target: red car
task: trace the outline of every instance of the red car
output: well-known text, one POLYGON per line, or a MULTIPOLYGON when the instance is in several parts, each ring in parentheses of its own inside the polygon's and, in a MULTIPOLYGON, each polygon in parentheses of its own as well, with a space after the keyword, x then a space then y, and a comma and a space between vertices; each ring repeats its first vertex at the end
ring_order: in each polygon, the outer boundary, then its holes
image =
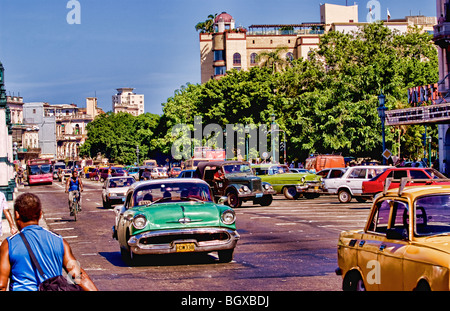
MULTIPOLYGON (((368 181, 363 182, 362 186, 362 190, 364 194, 370 195, 374 195, 383 191, 385 182, 387 178, 392 178, 395 180, 399 180, 404 177, 408 177, 412 180, 405 185, 408 186, 413 185, 417 186, 424 185, 433 184, 439 179, 446 179, 446 177, 436 170, 431 168, 396 167, 395 169, 394 167, 387 170, 368 181), (419 179, 423 181, 417 182, 413 181, 419 179), (426 182, 422 179, 429 179, 426 182)), ((389 189, 397 188, 400 186, 400 182, 391 182, 389 189)), ((439 184, 450 184, 450 182, 442 182, 439 184)))

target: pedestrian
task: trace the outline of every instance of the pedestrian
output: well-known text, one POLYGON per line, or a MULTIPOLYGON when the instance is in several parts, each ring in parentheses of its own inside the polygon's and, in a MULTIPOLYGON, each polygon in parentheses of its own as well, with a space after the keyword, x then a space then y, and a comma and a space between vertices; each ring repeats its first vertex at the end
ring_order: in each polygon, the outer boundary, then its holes
POLYGON ((3 230, 2 225, 3 212, 9 224, 10 228, 10 232, 13 236, 17 231, 16 227, 15 226, 11 215, 9 211, 9 206, 6 198, 3 192, 0 191, 0 238, 3 234, 3 230))
MULTIPOLYGON (((62 269, 65 269, 69 277, 85 291, 92 290, 97 290, 95 285, 84 270, 80 267, 73 254, 70 245, 59 235, 39 226, 39 220, 42 215, 41 204, 40 200, 36 195, 29 193, 24 193, 17 198, 14 204, 14 217, 19 231, 24 234, 47 278, 51 278, 62 274, 62 269)), ((9 291, 37 291, 40 283, 45 281, 44 277, 35 271, 27 249, 19 233, 5 239, 0 247, 0 290, 7 291, 9 281, 9 291)))

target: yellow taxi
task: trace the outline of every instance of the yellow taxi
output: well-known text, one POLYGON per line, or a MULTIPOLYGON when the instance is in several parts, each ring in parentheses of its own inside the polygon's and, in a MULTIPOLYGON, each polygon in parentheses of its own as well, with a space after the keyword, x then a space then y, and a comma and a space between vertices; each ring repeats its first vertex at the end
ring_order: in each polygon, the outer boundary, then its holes
MULTIPOLYGON (((364 290, 398 291, 427 290, 446 291, 450 289, 449 271, 450 267, 450 185, 441 184, 433 185, 404 187, 408 180, 403 179, 399 189, 385 190, 375 198, 364 230, 343 231, 339 236, 338 245, 338 267, 335 274, 342 275, 343 281, 343 290, 366 291, 364 290)), ((389 179, 385 188, 389 189, 389 179)))

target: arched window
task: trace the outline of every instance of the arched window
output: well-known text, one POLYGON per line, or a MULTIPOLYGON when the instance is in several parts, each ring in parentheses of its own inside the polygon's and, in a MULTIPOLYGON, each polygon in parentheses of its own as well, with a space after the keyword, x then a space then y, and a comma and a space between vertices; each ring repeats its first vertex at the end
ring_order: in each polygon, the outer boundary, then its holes
POLYGON ((250 64, 252 65, 256 65, 257 63, 256 58, 257 60, 257 53, 252 53, 250 56, 250 64))
POLYGON ((241 65, 241 55, 239 53, 235 53, 233 56, 233 65, 236 66, 236 65, 239 66, 241 65))
POLYGON ((294 59, 293 53, 289 52, 286 54, 286 60, 289 61, 293 61, 294 59))

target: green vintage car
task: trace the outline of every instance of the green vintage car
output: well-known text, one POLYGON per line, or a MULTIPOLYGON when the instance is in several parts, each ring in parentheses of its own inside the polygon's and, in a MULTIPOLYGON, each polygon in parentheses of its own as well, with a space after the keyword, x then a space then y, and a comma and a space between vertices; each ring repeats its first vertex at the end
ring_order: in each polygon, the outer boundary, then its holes
POLYGON ((252 166, 255 175, 261 178, 262 181, 270 183, 278 194, 283 194, 288 199, 297 199, 302 196, 309 199, 319 197, 322 190, 322 179, 321 177, 311 173, 290 173, 288 166, 279 164, 257 164, 252 166))
POLYGON ((124 206, 115 207, 116 217, 115 224, 113 228, 113 238, 118 240, 122 257, 126 263, 133 264, 139 255, 196 252, 209 252, 218 251, 219 262, 230 262, 239 237, 235 224, 235 212, 228 206, 214 203, 211 197, 211 190, 208 184, 200 179, 194 178, 190 179, 164 179, 145 181, 135 183, 128 189, 124 206))

